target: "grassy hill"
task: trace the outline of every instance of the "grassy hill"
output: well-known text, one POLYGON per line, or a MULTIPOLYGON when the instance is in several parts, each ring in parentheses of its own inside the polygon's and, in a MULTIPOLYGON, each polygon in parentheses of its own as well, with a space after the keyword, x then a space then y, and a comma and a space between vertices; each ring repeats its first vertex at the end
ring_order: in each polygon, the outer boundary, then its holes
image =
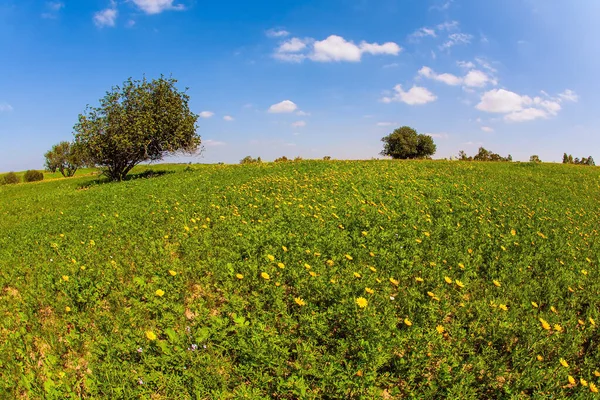
POLYGON ((0 187, 0 392, 3 398, 113 398, 193 399, 266 398, 294 399, 401 398, 593 398, 600 373, 600 281, 599 276, 600 176, 598 168, 546 164, 419 161, 307 161, 290 163, 251 165, 154 166, 155 176, 104 185, 93 176, 0 187))

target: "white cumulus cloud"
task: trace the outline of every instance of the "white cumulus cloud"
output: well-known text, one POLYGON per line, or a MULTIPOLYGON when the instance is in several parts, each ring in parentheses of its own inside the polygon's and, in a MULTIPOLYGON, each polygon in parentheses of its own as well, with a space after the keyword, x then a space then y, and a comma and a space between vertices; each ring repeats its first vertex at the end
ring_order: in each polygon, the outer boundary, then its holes
POLYGON ((415 85, 410 89, 408 91, 404 91, 401 85, 399 84, 394 87, 395 94, 391 97, 384 97, 380 100, 385 103, 398 102, 402 102, 411 105, 420 105, 435 101, 437 97, 427 89, 423 87, 420 87, 415 85))
POLYGON ((158 14, 164 11, 169 10, 183 10, 185 7, 181 4, 173 4, 174 0, 131 0, 137 7, 147 14, 158 14))
POLYGON ((223 118, 223 120, 229 122, 234 121, 234 118, 232 116, 226 115, 223 118))
POLYGON ((462 85, 469 87, 483 87, 490 83, 496 86, 497 80, 478 70, 470 70, 463 78, 449 73, 438 74, 426 65, 419 70, 418 74, 426 78, 436 80, 452 86, 462 85))
POLYGON ((540 118, 547 118, 547 114, 544 110, 533 108, 527 108, 522 110, 512 112, 509 114, 505 115, 504 120, 508 122, 520 122, 529 121, 540 118))
POLYGON ((290 113, 296 111, 298 107, 295 103, 290 100, 284 100, 279 103, 275 104, 272 105, 268 110, 269 113, 290 113))
POLYGON ((116 8, 108 8, 103 10, 99 11, 94 14, 93 20, 96 26, 101 27, 107 26, 114 27, 115 25, 116 19, 118 15, 118 12, 116 8))
POLYGON ((265 33, 267 37, 274 38, 285 37, 289 35, 289 32, 285 30, 281 29, 272 29, 274 28, 267 30, 265 33))
POLYGON ((440 49, 443 50, 449 49, 454 46, 461 44, 467 44, 471 43, 472 35, 463 33, 454 33, 450 35, 449 36, 446 42, 440 46, 440 49))
POLYGON ((437 74, 430 68, 424 65, 418 72, 419 75, 429 79, 433 79, 453 86, 459 85, 462 83, 462 79, 454 75, 446 73, 442 74, 437 74))
POLYGON ((560 99, 568 101, 577 102, 579 98, 577 94, 573 91, 569 89, 566 89, 563 93, 559 94, 560 99))
POLYGON ((210 111, 203 111, 199 113, 199 117, 202 118, 212 118, 210 117, 214 116, 214 112, 210 111))
POLYGON ((479 110, 494 113, 507 113, 520 111, 527 105, 532 103, 532 99, 527 96, 522 96, 516 93, 503 89, 493 89, 483 94, 480 103, 475 107, 479 110))

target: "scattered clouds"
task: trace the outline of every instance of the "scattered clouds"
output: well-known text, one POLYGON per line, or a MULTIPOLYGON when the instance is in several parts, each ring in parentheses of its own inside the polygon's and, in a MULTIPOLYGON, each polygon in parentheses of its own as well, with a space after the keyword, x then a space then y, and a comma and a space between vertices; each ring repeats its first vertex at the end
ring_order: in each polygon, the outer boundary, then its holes
POLYGON ((457 65, 462 68, 467 69, 473 69, 475 68, 475 64, 473 62, 467 61, 469 62, 463 61, 457 61, 457 65))
POLYGON ((573 91, 569 89, 567 89, 562 93, 558 95, 562 100, 564 100, 573 102, 577 102, 579 98, 577 94, 573 91))
POLYGON ((463 85, 467 87, 484 87, 489 83, 493 85, 497 85, 497 80, 494 78, 479 70, 470 70, 463 78, 449 73, 438 74, 429 67, 425 66, 419 70, 418 74, 420 76, 442 82, 448 85, 454 86, 463 85))
POLYGON ((271 28, 265 32, 266 36, 270 38, 276 38, 285 37, 289 35, 290 34, 288 31, 281 29, 277 29, 271 28))
POLYGON ((58 1, 49 1, 45 3, 45 7, 46 11, 40 15, 42 16, 40 17, 47 19, 54 19, 58 17, 58 15, 59 11, 65 7, 65 3, 58 1))
POLYGON ((493 133, 494 131, 494 129, 490 127, 486 126, 482 126, 481 129, 483 131, 487 133, 493 133))
POLYGON ((199 113, 199 117, 202 118, 206 118, 204 119, 211 118, 213 115, 214 117, 214 112, 210 111, 203 111, 199 113))
POLYGON ((392 122, 379 122, 375 125, 377 126, 384 127, 396 125, 398 123, 392 122))
POLYGON ((158 14, 164 11, 171 10, 184 10, 185 8, 183 4, 173 4, 174 0, 131 0, 137 7, 147 14, 158 14))
POLYGON ((444 132, 440 133, 426 133, 424 134, 433 137, 431 138, 445 139, 449 138, 449 134, 444 132))
POLYGON ((296 115, 301 116, 310 116, 311 114, 307 112, 300 110, 296 112, 296 115))
POLYGON ((118 12, 116 8, 114 2, 111 8, 109 8, 96 12, 93 17, 93 21, 96 26, 101 28, 106 26, 113 27, 115 26, 116 19, 118 15, 118 12))
POLYGON ((226 115, 223 118, 223 120, 229 122, 234 121, 234 118, 232 116, 226 115))
POLYGON ((305 127, 307 123, 305 121, 301 120, 302 121, 297 121, 291 124, 292 127, 296 128, 305 127))
POLYGON ((562 108, 561 104, 564 100, 571 101, 576 101, 577 97, 576 93, 568 89, 556 97, 549 96, 544 92, 546 99, 537 96, 533 98, 503 89, 493 89, 483 94, 480 103, 475 107, 479 110, 492 113, 503 113, 505 122, 520 122, 529 121, 542 118, 548 118, 552 116, 556 116, 562 108))
POLYGON ((440 46, 439 45, 440 50, 445 50, 449 49, 454 46, 462 44, 467 44, 471 43, 472 35, 463 33, 452 33, 454 34, 450 34, 446 42, 440 46))
POLYGON ((434 27, 422 27, 418 29, 410 35, 409 34, 409 39, 414 42, 418 42, 420 39, 428 37, 436 38, 441 33, 445 31, 450 31, 458 29, 459 25, 458 21, 447 21, 434 27))
POLYGON ((268 109, 269 114, 270 113, 290 113, 295 111, 298 109, 297 105, 293 102, 289 100, 285 100, 273 105, 268 109))
POLYGON ((403 50, 400 46, 393 42, 387 42, 382 44, 376 43, 370 43, 363 41, 358 44, 347 40, 340 36, 335 35, 331 35, 325 39, 320 41, 310 38, 306 38, 302 39, 294 37, 281 43, 273 54, 274 58, 288 62, 300 62, 307 59, 317 62, 360 62, 363 54, 380 55, 397 55, 403 50))
POLYGON ((213 139, 206 139, 208 140, 203 140, 202 143, 203 145, 208 147, 221 146, 226 145, 226 143, 221 141, 211 140, 213 139))
POLYGON ((402 86, 399 84, 394 87, 394 93, 393 97, 384 97, 380 100, 385 103, 397 102, 401 102, 405 103, 409 105, 420 105, 435 101, 438 98, 426 88, 414 85, 410 90, 406 91, 403 90, 402 86))
POLYGON ((0 102, 0 112, 10 112, 14 110, 14 108, 9 104, 5 102, 0 102))
POLYGON ((390 68, 394 68, 399 66, 399 64, 397 63, 389 63, 391 64, 386 64, 381 67, 385 69, 390 68))
POLYGON ((496 71, 498 70, 491 66, 490 62, 482 58, 478 57, 476 57, 475 60, 481 67, 487 70, 492 74, 498 72, 496 71))
POLYGON ((444 11, 448 10, 454 1, 455 0, 447 0, 438 4, 433 5, 428 9, 431 10, 444 11))

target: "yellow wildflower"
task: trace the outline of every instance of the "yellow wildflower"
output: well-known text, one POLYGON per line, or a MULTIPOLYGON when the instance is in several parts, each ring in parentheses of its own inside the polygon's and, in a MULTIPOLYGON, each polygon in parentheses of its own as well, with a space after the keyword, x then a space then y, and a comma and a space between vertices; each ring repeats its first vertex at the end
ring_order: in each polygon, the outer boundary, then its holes
POLYGON ((459 280, 455 280, 456 285, 461 288, 464 288, 465 285, 459 280))
POLYGON ((152 341, 156 340, 157 338, 156 334, 154 332, 150 331, 146 331, 145 334, 147 338, 148 339, 152 341))
POLYGON ((294 298, 295 303, 299 305, 299 306, 303 306, 307 304, 306 303, 302 298, 298 297, 296 298, 294 298))
POLYGON ((585 379, 581 378, 580 377, 580 381, 581 385, 586 387, 588 386, 588 382, 585 379))
POLYGON ((376 272, 377 271, 376 268, 375 268, 371 266, 369 268, 372 272, 376 272))
POLYGON ((240 280, 243 279, 244 276, 242 274, 238 273, 236 274, 236 278, 240 280))
POLYGON ((453 280, 449 277, 445 276, 444 279, 447 284, 452 284, 453 282, 453 280))
POLYGON ((504 304, 500 304, 498 307, 504 311, 507 311, 508 309, 506 305, 504 304))
POLYGON ((600 377, 600 372, 596 370, 595 369, 594 374, 596 377, 600 377))
POLYGON ((419 277, 417 277, 414 279, 418 282, 424 282, 423 278, 419 277))
POLYGON ((374 290, 370 288, 366 287, 365 290, 367 293, 372 294, 374 293, 374 290))
POLYGON ((538 308, 538 304, 537 303, 532 301, 531 303, 534 308, 538 308))
POLYGON ((155 293, 156 295, 160 297, 164 296, 165 292, 163 290, 159 289, 157 289, 155 293))
POLYGON ((589 317, 589 322, 590 320, 591 325, 595 326, 595 320, 591 317, 589 317))
POLYGON ((493 280, 493 284, 497 287, 500 287, 501 285, 501 283, 497 280, 493 280))
POLYGON ((554 326, 554 330, 558 332, 562 332, 563 330, 562 326, 558 324, 555 324, 554 326))
POLYGON ((368 305, 368 301, 364 298, 362 297, 360 297, 356 299, 356 303, 360 308, 364 308, 368 305))
POLYGON ((393 278, 389 278, 389 280, 393 285, 397 286, 399 285, 399 281, 398 281, 393 278))
POLYGON ((309 271, 309 273, 312 277, 316 277, 317 275, 317 273, 313 271, 309 271))
POLYGON ((372 257, 375 257, 375 254, 372 252, 371 252, 368 254, 372 257))
POLYGON ((307 269, 311 269, 311 266, 308 264, 304 264, 304 267, 307 269))
POLYGON ((369 235, 368 234, 366 231, 362 231, 362 235, 365 236, 369 235))
POLYGON ((543 361, 544 359, 544 357, 540 355, 537 355, 537 360, 539 361, 543 361))
POLYGON ((576 382, 574 378, 570 375, 568 375, 568 382, 572 385, 576 385, 576 382))
POLYGON ((594 383, 590 383, 589 386, 590 391, 594 393, 598 393, 598 389, 594 383))
POLYGON ((552 312, 557 313, 557 311, 555 307, 553 306, 551 306, 550 309, 552 312))
POLYGON ((288 251, 288 248, 286 246, 282 246, 283 251, 286 252, 288 251))
POLYGON ((465 267, 463 263, 460 263, 458 264, 459 268, 464 269, 465 267))
POLYGON ((431 297, 435 297, 435 294, 432 292, 428 291, 427 294, 427 295, 431 297))
POLYGON ((359 278, 361 278, 361 274, 356 272, 353 273, 354 277, 359 278))
POLYGON ((541 318, 539 318, 540 323, 541 322, 543 329, 548 330, 552 329, 551 328, 550 324, 545 320, 541 318))
POLYGON ((276 264, 278 265, 277 266, 282 269, 283 269, 285 268, 285 264, 281 262, 280 262, 276 264))
POLYGON ((177 272, 173 270, 169 270, 169 274, 172 276, 176 276, 177 274, 177 272))
POLYGON ((441 325, 438 325, 436 328, 437 332, 441 334, 445 332, 445 328, 441 325))
POLYGON ((513 229, 511 229, 511 235, 514 236, 516 235, 516 231, 513 229))
POLYGON ((562 366, 566 368, 569 368, 569 365, 567 361, 562 358, 560 358, 559 361, 562 366))
POLYGON ((345 256, 346 259, 351 261, 352 260, 354 259, 349 255, 347 253, 345 256))
POLYGON ((65 275, 63 275, 62 278, 62 280, 66 282, 69 281, 69 276, 65 275))
POLYGON ((406 319, 405 317, 404 322, 407 326, 412 326, 412 322, 407 318, 406 319))
POLYGON ((334 261, 330 259, 331 260, 327 260, 326 264, 331 267, 332 266, 334 265, 334 261))
POLYGON ((70 312, 71 310, 72 309, 68 306, 66 306, 65 309, 66 312, 70 312))
POLYGON ((262 278, 266 280, 269 280, 270 278, 269 274, 265 272, 262 272, 261 275, 262 278))
POLYGON ((274 256, 269 254, 268 256, 267 254, 267 258, 272 262, 276 259, 275 258, 274 256))

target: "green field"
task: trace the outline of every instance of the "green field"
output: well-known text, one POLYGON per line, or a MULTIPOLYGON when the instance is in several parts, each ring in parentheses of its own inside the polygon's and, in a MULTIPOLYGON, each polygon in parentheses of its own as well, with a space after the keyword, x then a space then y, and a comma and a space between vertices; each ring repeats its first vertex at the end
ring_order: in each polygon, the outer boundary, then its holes
POLYGON ((0 398, 218 399, 259 398, 297 399, 488 398, 596 398, 600 372, 600 240, 600 169, 567 165, 425 161, 306 161, 249 165, 153 166, 165 174, 117 183, 103 183, 90 176, 0 187, 0 398))

